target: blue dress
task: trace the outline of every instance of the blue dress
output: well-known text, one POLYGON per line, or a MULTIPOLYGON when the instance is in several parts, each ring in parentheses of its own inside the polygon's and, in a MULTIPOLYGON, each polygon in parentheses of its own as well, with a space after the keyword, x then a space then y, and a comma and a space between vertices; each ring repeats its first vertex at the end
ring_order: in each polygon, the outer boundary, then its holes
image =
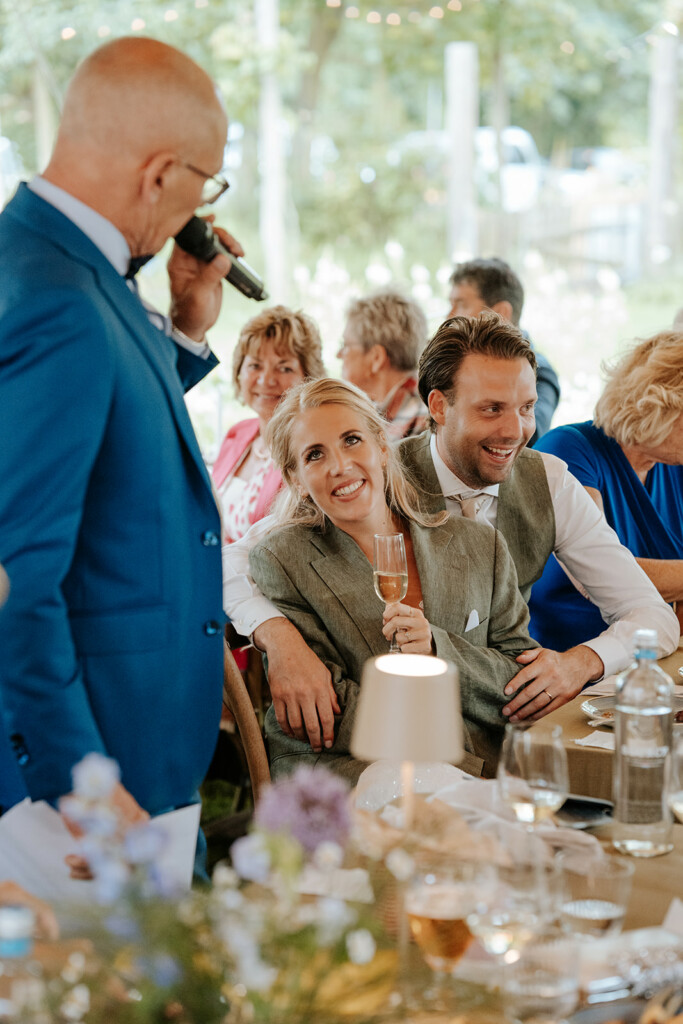
MULTIPOLYGON (((683 559, 683 467, 658 463, 649 471, 644 486, 631 466, 618 443, 591 422, 558 427, 548 432, 536 445, 537 450, 548 452, 565 461, 573 475, 585 486, 599 491, 602 495, 605 517, 622 542, 636 557, 658 559, 683 559)), ((529 628, 530 635, 544 646, 561 651, 598 636, 607 626, 598 609, 577 591, 555 558, 551 556, 541 578, 534 584, 529 604, 531 618, 529 628)))

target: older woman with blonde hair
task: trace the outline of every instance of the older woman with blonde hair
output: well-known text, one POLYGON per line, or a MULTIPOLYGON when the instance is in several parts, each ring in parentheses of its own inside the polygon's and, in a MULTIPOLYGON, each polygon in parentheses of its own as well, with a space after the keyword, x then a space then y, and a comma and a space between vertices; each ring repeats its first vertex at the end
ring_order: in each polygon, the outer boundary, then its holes
POLYGON ((227 432, 211 472, 221 503, 225 544, 241 538, 249 527, 268 513, 272 501, 282 484, 282 478, 271 457, 265 438, 266 428, 280 400, 287 390, 305 379, 320 377, 325 373, 322 359, 320 334, 314 321, 302 312, 278 305, 263 311, 246 323, 241 332, 233 354, 233 380, 238 397, 257 415, 237 423, 227 432))
POLYGON ((488 775, 494 774, 504 725, 504 687, 517 672, 516 655, 536 646, 527 633, 528 610, 519 593, 515 568, 502 535, 488 526, 446 514, 428 515, 420 510, 419 495, 406 478, 393 447, 388 442, 385 422, 368 397, 352 384, 324 378, 292 389, 283 399, 268 428, 267 440, 286 485, 273 511, 278 525, 250 554, 251 573, 263 593, 295 624, 308 644, 329 669, 342 713, 335 720, 335 742, 321 753, 283 732, 271 707, 266 718, 273 775, 289 772, 299 763, 324 764, 355 781, 364 765, 350 757, 349 745, 363 665, 368 658, 387 652, 394 633, 403 652, 440 655, 458 665, 469 770, 488 775), (402 534, 405 542, 409 582, 405 601, 384 606, 373 587, 373 540, 375 535, 402 534))
MULTIPOLYGON (((554 428, 535 447, 561 457, 598 505, 621 541, 631 552, 667 602, 679 602, 679 620, 683 608, 683 332, 664 331, 635 346, 608 371, 606 384, 597 404, 593 421, 554 428)), ((549 561, 540 580, 534 585, 530 602, 532 635, 543 645, 562 651, 596 635, 605 625, 596 606, 580 593, 555 558, 549 561)))

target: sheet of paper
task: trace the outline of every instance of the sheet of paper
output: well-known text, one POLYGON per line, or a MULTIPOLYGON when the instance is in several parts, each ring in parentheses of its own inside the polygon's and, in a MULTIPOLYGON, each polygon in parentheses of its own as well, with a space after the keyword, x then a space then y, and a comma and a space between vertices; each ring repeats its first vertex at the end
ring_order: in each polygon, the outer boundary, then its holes
MULTIPOLYGON (((92 883, 71 879, 63 858, 77 851, 77 843, 65 827, 60 815, 44 801, 32 802, 26 799, 0 818, 0 879, 15 881, 35 895, 52 902, 88 902, 93 900, 92 883)), ((157 817, 153 820, 167 832, 167 843, 158 860, 165 877, 171 878, 178 888, 189 889, 192 877, 200 810, 200 804, 195 804, 157 817)))

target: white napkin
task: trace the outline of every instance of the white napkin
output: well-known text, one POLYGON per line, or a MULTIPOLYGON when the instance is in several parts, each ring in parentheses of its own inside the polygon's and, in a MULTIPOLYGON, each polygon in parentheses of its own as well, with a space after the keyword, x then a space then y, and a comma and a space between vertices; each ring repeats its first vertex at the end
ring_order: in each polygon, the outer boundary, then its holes
POLYGON ((683 900, 675 897, 670 904, 662 926, 669 931, 683 938, 683 900))
POLYGON ((613 751, 615 750, 615 738, 614 733, 610 733, 600 732, 596 730, 586 736, 573 740, 577 745, 598 748, 613 751))
MULTIPOLYGON (((610 696, 615 694, 616 690, 616 675, 611 675, 604 678, 591 686, 585 688, 581 693, 581 697, 587 697, 601 695, 610 696)), ((683 695, 683 682, 679 682, 680 676, 669 673, 674 682, 674 691, 675 695, 683 695)))
POLYGON ((460 781, 451 783, 434 793, 432 799, 439 799, 455 809, 473 830, 493 833, 514 858, 524 858, 528 856, 530 842, 534 843, 539 859, 549 859, 556 849, 573 847, 600 847, 596 838, 578 830, 557 827, 552 821, 543 822, 531 837, 524 827, 517 822, 511 809, 500 800, 496 781, 467 777, 460 781))

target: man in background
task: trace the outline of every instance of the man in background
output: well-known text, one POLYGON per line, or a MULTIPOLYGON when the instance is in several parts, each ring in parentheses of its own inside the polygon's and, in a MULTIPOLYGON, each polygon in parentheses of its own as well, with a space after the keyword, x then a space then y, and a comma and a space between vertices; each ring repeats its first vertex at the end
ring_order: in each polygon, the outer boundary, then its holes
MULTIPOLYGON (((451 306, 449 316, 476 316, 485 309, 492 310, 514 325, 519 326, 524 303, 524 292, 521 282, 510 266, 501 258, 475 259, 457 265, 451 275, 449 299, 451 306)), ((535 430, 529 442, 530 447, 550 428, 551 420, 560 398, 560 387, 557 375, 547 358, 535 350, 538 400, 535 407, 535 430)))
POLYGON ((387 435, 392 441, 419 433, 424 429, 427 421, 427 410, 419 395, 417 384, 417 365, 420 353, 426 344, 428 333, 426 318, 418 304, 395 290, 387 289, 353 301, 347 309, 342 345, 337 354, 342 362, 342 378, 362 389, 376 404, 387 422, 387 435))
MULTIPOLYGON (((116 758, 122 771, 115 802, 128 823, 193 801, 214 749, 221 710, 223 626, 219 515, 182 394, 216 364, 204 337, 219 313, 227 256, 206 265, 175 248, 169 264, 173 320, 160 326, 149 318, 132 279, 136 266, 161 249, 202 203, 211 202, 228 187, 220 176, 228 124, 211 79, 183 53, 150 38, 118 38, 91 54, 77 70, 69 86, 53 155, 44 173, 19 189, 0 219, 0 556, 11 582, 10 596, 0 618, 0 689, 6 730, 31 798, 52 801, 71 790, 71 767, 91 750, 116 758)), ((241 248, 223 232, 222 240, 238 255, 241 248)))

